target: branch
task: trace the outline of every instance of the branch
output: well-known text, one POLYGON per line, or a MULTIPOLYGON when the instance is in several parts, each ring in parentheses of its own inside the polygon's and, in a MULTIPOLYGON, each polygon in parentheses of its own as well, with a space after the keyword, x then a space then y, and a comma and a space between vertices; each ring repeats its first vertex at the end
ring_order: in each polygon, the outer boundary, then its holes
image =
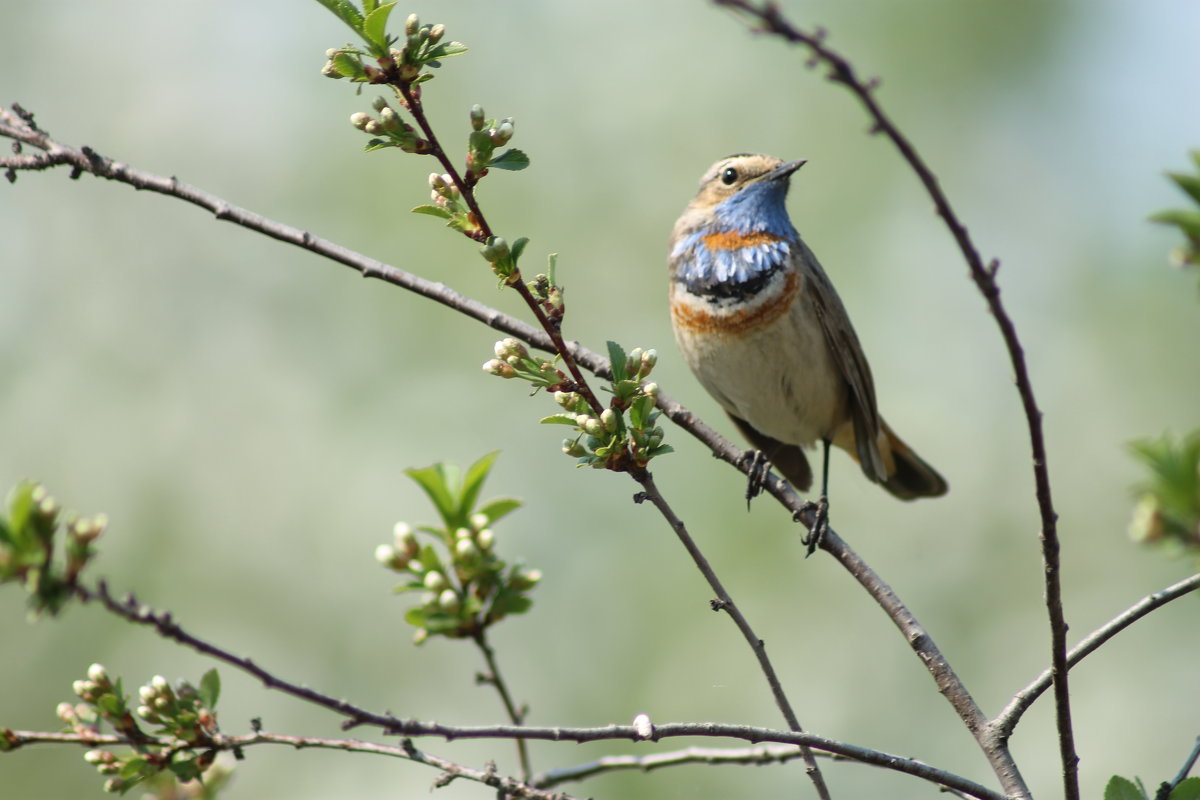
MULTIPOLYGON (((766 651, 765 642, 759 638, 720 581, 715 572, 688 532, 684 524, 660 493, 651 475, 647 473, 639 481, 645 491, 635 498, 635 502, 650 501, 668 522, 717 597, 712 603, 713 610, 726 611, 754 653, 776 703, 791 730, 797 732, 803 730, 797 717, 784 691, 766 651)), ((820 798, 829 800, 830 795, 813 753, 807 746, 801 745, 801 754, 806 766, 806 770, 820 798)))
MULTIPOLYGON (((1148 614, 1174 600, 1200 588, 1200 573, 1147 596, 1085 638, 1067 654, 1068 668, 1072 668, 1118 633, 1148 614)), ((1038 697, 1051 685, 1053 678, 1052 670, 1047 669, 1030 684, 1018 692, 991 724, 999 736, 1006 739, 1011 735, 1018 721, 1038 697)))
MULTIPOLYGON (((511 721, 515 725, 523 725, 526 710, 517 708, 502 676, 495 658, 495 654, 486 637, 486 629, 481 629, 473 636, 473 640, 484 656, 488 669, 487 674, 478 675, 478 682, 494 686, 511 721)), ((532 772, 526 741, 518 739, 516 744, 521 772, 522 782, 529 783, 532 772)))
MULTIPOLYGON (((455 778, 463 778, 481 783, 500 790, 507 796, 543 800, 576 800, 572 796, 562 793, 545 791, 546 787, 536 787, 524 782, 498 775, 493 768, 482 770, 471 768, 417 749, 407 738, 400 746, 385 745, 354 739, 330 739, 259 732, 255 734, 242 736, 223 736, 211 750, 235 752, 247 747, 258 745, 283 745, 296 749, 327 749, 395 757, 435 767, 444 773, 434 782, 434 788, 446 785, 455 778)), ((178 744, 177 740, 160 737, 142 737, 136 741, 120 735, 92 733, 59 733, 5 730, 0 733, 6 751, 34 744, 77 744, 90 747, 111 746, 143 747, 147 745, 168 748, 178 744)))
MULTIPOLYGON (((528 739, 581 742, 622 739, 638 742, 647 739, 645 730, 633 725, 592 728, 540 727, 512 725, 482 726, 450 726, 439 723, 397 718, 390 713, 378 714, 284 679, 246 658, 235 655, 186 631, 167 613, 156 612, 141 604, 131 595, 121 600, 112 597, 102 580, 94 591, 78 584, 73 591, 83 602, 98 601, 109 611, 131 622, 151 627, 160 635, 254 676, 267 688, 277 690, 331 711, 346 718, 343 729, 366 725, 379 728, 386 734, 408 737, 433 736, 447 739, 528 739)), ((917 761, 799 731, 782 731, 744 725, 705 723, 669 723, 652 727, 650 739, 654 741, 683 736, 729 738, 755 743, 772 742, 813 748, 928 780, 983 800, 1004 800, 1003 795, 965 778, 917 761)))
POLYGON ((594 761, 575 766, 550 770, 534 777, 531 784, 539 788, 550 788, 566 782, 583 780, 598 775, 617 771, 636 770, 648 772, 667 767, 694 764, 720 765, 725 764, 757 765, 782 764, 801 757, 801 748, 789 745, 763 745, 749 748, 707 748, 691 747, 680 750, 641 756, 627 755, 606 756, 594 761))

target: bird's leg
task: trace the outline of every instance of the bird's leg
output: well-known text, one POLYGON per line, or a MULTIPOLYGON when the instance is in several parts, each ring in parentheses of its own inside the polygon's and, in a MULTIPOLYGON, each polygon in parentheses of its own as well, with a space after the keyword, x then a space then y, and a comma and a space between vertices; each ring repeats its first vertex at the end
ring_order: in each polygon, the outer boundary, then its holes
MULTIPOLYGON (((823 537, 828 528, 829 507, 828 494, 828 482, 830 443, 829 439, 823 439, 823 457, 821 493, 815 506, 816 516, 808 535, 802 542, 807 546, 806 557, 811 555, 820 545, 823 537)), ((807 506, 814 506, 810 502, 807 506)))
POLYGON ((750 501, 761 493, 771 464, 765 453, 761 449, 750 450, 750 464, 748 470, 748 481, 745 495, 749 511, 750 501))

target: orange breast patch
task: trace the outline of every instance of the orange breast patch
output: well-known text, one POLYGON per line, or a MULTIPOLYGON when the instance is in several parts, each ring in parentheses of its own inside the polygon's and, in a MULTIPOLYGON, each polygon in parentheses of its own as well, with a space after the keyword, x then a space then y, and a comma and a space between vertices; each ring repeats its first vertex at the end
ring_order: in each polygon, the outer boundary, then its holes
POLYGON ((736 231, 718 231, 702 236, 702 241, 711 250, 730 250, 776 243, 784 239, 764 231, 748 233, 744 234, 736 231))
POLYGON ((671 304, 672 321, 676 326, 696 333, 720 335, 743 335, 768 326, 787 313, 797 296, 800 288, 800 279, 797 273, 788 270, 782 289, 769 298, 762 298, 761 294, 750 301, 726 308, 702 301, 694 304, 685 300, 675 299, 671 304))

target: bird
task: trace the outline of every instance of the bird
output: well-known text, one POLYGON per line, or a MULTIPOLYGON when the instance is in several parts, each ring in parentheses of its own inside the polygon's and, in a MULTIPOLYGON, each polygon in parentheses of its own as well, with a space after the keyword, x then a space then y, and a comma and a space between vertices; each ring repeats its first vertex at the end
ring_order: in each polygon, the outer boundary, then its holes
MULTIPOLYGON (((897 436, 879 413, 871 371, 845 307, 820 263, 793 226, 785 205, 792 175, 807 162, 739 152, 719 160, 703 174, 698 191, 676 223, 670 238, 668 265, 670 313, 677 344, 696 378, 726 412, 751 445, 801 493, 812 489, 813 473, 804 450, 822 444, 823 470, 817 517, 808 541, 814 548, 828 520, 828 469, 831 444, 847 452, 860 466, 864 475, 902 501, 944 495, 949 488, 944 478, 897 436)), ((747 499, 755 493, 753 468, 747 499)))

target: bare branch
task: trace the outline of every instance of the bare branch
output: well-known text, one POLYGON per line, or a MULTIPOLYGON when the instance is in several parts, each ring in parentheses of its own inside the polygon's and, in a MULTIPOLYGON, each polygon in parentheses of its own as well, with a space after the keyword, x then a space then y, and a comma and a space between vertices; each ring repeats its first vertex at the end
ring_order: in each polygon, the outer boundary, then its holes
MULTIPOLYGON (((488 668, 487 674, 479 676, 481 682, 492 686, 497 692, 513 725, 523 725, 525 720, 525 711, 517 707, 500 672, 494 651, 486 637, 486 629, 480 628, 472 638, 484 657, 488 668)), ((516 743, 521 773, 521 780, 529 784, 532 772, 528 750, 525 740, 519 738, 516 743)))
MULTIPOLYGON (((669 524, 703 575, 717 597, 712 603, 713 610, 724 611, 730 616, 752 650, 766 679, 776 704, 792 731, 799 732, 803 730, 797 717, 784 691, 766 651, 765 643, 754 631, 688 532, 684 524, 660 493, 651 475, 647 474, 639 480, 645 492, 637 498, 638 502, 648 499, 659 511, 669 524)), ((806 770, 820 798, 828 800, 830 796, 814 755, 807 746, 801 745, 801 754, 806 766, 806 770)))
MULTIPOLYGON (((1196 574, 1150 595, 1144 598, 1085 638, 1067 654, 1068 668, 1072 668, 1114 636, 1144 616, 1174 600, 1200 588, 1200 574, 1196 574)), ((1047 669, 1025 688, 1018 692, 991 724, 999 736, 1006 739, 1011 735, 1018 721, 1033 703, 1052 683, 1052 671, 1047 669)))

